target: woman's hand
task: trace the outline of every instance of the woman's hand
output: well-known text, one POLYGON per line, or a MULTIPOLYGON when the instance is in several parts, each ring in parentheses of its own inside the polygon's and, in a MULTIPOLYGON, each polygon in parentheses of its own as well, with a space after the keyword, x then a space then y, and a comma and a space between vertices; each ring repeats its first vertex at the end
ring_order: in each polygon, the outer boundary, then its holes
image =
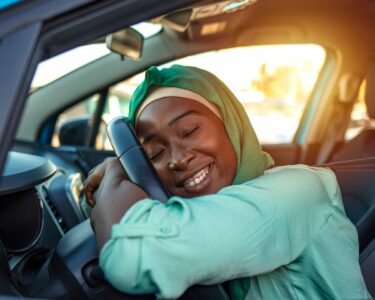
MULTIPOLYGON (((116 168, 121 167, 117 158, 112 157, 110 158, 106 158, 102 163, 98 165, 90 171, 87 178, 84 183, 84 187, 86 199, 87 203, 92 207, 96 206, 95 205, 95 193, 96 191, 99 187, 108 168, 112 168, 115 166, 116 168)), ((123 178, 127 178, 127 177, 124 171, 122 171, 123 178)))
POLYGON ((91 199, 95 199, 93 203, 95 205, 92 211, 91 222, 96 236, 98 248, 99 250, 110 237, 112 225, 119 222, 128 209, 134 204, 140 200, 148 197, 148 195, 139 187, 128 180, 118 160, 116 159, 104 162, 104 166, 100 165, 90 175, 88 179, 91 177, 91 187, 95 186, 95 196, 91 193, 91 199))

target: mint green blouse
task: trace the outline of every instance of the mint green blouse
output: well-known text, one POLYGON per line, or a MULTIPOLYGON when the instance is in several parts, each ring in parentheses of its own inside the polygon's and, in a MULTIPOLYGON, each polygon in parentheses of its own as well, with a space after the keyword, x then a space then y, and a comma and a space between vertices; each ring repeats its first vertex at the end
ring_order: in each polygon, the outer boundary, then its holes
POLYGON ((330 169, 313 168, 301 165, 272 168, 264 174, 243 184, 229 186, 214 194, 187 199, 174 196, 165 204, 149 199, 140 200, 126 213, 119 224, 113 225, 111 238, 105 245, 100 254, 100 264, 108 281, 118 290, 133 294, 153 293, 162 298, 171 299, 177 298, 190 286, 196 284, 209 285, 239 278, 246 278, 248 289, 244 295, 246 299, 371 299, 363 280, 358 261, 358 245, 356 228, 345 215, 340 193, 334 173, 330 169))

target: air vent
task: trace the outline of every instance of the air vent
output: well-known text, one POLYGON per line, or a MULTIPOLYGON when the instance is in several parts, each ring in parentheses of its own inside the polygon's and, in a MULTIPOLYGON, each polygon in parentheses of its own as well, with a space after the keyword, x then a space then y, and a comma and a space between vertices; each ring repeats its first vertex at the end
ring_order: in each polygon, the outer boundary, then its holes
POLYGON ((55 220, 59 226, 62 232, 65 233, 68 231, 68 227, 67 227, 66 223, 61 215, 56 208, 56 207, 49 196, 48 193, 47 189, 43 186, 42 191, 43 191, 43 195, 45 202, 48 206, 55 219, 55 220))

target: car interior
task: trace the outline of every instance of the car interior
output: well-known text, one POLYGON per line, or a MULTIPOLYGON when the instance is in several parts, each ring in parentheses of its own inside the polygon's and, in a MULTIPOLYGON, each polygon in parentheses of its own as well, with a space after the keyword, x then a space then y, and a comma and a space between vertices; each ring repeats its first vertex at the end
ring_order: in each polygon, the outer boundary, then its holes
MULTIPOLYGON (((282 0, 150 1, 68 1, 54 5, 43 0, 32 3, 24 0, 0 11, 0 61, 7 69, 14 68, 14 73, 0 73, 0 99, 8 99, 0 116, 0 134, 4 150, 3 169, 0 183, 0 296, 53 299, 155 299, 154 295, 128 295, 118 292, 106 282, 99 267, 94 235, 89 223, 91 209, 85 201, 83 183, 90 170, 106 158, 124 152, 115 148, 122 145, 117 131, 107 134, 106 127, 113 117, 125 114, 130 96, 146 69, 153 65, 162 66, 174 63, 193 63, 201 67, 209 66, 224 78, 230 65, 241 75, 226 74, 241 83, 243 73, 251 73, 248 63, 255 66, 257 76, 263 75, 264 80, 247 79, 245 85, 255 89, 244 103, 264 150, 274 158, 276 166, 298 164, 327 167, 333 170, 338 180, 346 213, 358 230, 360 266, 369 292, 375 297, 375 155, 375 50, 375 4, 373 0, 282 0), (47 70, 45 83, 33 86, 38 75, 42 73, 43 63, 83 46, 102 47, 99 55, 91 59, 87 53, 77 59, 87 62, 54 77, 54 64, 47 70), (295 45, 297 54, 290 55, 302 71, 298 81, 291 71, 298 68, 285 63, 278 69, 261 62, 261 55, 273 47, 267 60, 281 59, 289 55, 295 45), (282 110, 285 118, 297 115, 287 138, 281 133, 271 139, 268 132, 291 127, 276 113, 261 119, 270 106, 282 110), (18 32, 28 46, 17 45, 14 52, 17 64, 5 56, 18 32), (317 45, 323 55, 318 68, 313 63, 311 51, 298 46, 317 45), (143 22, 159 27, 152 35, 146 37, 135 25, 143 22), (280 90, 292 89, 297 100, 293 103, 289 93, 280 101, 276 87, 280 90), (6 80, 14 80, 17 69, 24 75, 17 80, 22 84, 11 84, 6 80), (276 72, 287 81, 275 82, 276 72), (307 57, 305 62, 295 57, 302 53, 307 57), (18 58, 23 53, 31 53, 23 60, 18 58), (305 93, 305 82, 311 82, 305 93)), ((180 299, 228 299, 224 285, 192 286, 180 299)), ((132 169, 147 171, 149 166, 138 157, 132 169)), ((158 185, 147 179, 144 188, 156 191, 158 185)), ((240 85, 239 96, 245 90, 240 85)))
MULTIPOLYGON (((369 124, 364 127, 358 135, 347 143, 341 145, 332 155, 331 159, 329 160, 333 162, 346 160, 363 158, 370 157, 374 155, 373 150, 375 128, 369 124)), ((369 119, 375 119, 374 102, 373 100, 375 91, 373 89, 372 83, 375 82, 375 65, 370 65, 366 72, 366 77, 367 83, 365 91, 365 95, 364 99, 369 119)))

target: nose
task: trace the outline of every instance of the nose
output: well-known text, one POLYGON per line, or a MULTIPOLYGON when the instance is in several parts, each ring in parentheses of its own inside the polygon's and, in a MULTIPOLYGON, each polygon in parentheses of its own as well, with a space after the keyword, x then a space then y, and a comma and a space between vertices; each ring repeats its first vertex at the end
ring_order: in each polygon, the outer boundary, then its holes
POLYGON ((173 149, 171 146, 171 154, 169 164, 168 166, 170 170, 177 171, 182 170, 186 170, 188 167, 190 162, 194 159, 194 155, 190 150, 183 147, 175 146, 173 146, 173 149))

